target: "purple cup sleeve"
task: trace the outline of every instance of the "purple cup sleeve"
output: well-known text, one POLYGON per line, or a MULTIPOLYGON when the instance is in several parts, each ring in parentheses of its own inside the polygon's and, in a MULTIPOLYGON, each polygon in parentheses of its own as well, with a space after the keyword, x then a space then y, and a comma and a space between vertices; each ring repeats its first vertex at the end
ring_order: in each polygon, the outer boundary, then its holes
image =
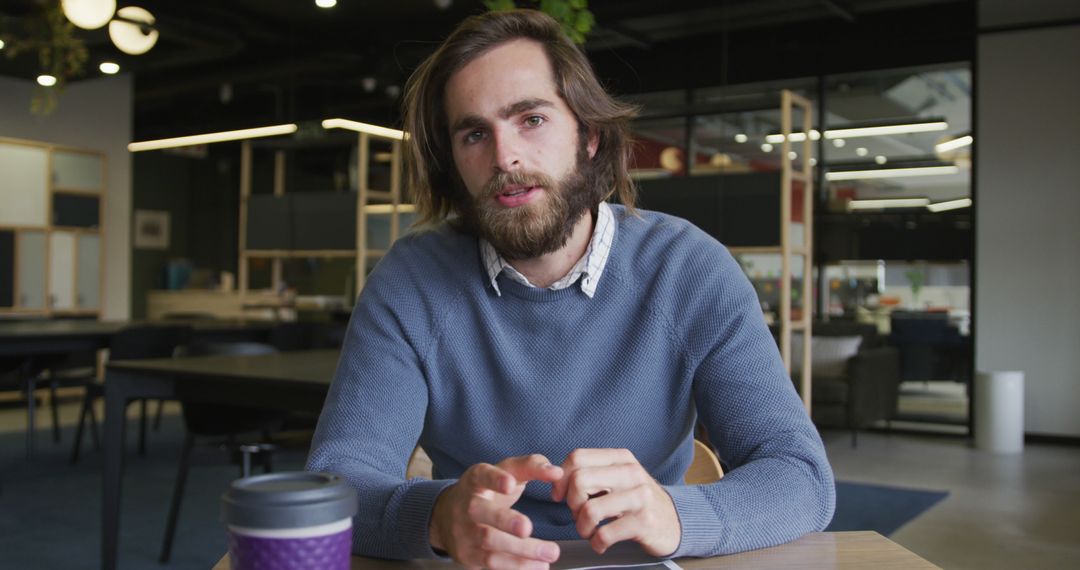
POLYGON ((287 538, 272 538, 242 534, 229 529, 229 552, 232 570, 347 570, 350 568, 352 527, 342 531, 314 536, 287 538))

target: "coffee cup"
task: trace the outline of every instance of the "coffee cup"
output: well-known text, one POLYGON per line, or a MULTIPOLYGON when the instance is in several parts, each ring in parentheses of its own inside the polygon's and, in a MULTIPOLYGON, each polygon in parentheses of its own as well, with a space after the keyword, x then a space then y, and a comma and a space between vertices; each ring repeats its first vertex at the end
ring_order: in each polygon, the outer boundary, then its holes
POLYGON ((221 518, 228 530, 229 553, 232 570, 273 569, 308 570, 347 570, 350 566, 352 535, 352 518, 357 512, 357 493, 341 476, 325 473, 303 472, 284 472, 259 475, 235 480, 222 498, 221 518))

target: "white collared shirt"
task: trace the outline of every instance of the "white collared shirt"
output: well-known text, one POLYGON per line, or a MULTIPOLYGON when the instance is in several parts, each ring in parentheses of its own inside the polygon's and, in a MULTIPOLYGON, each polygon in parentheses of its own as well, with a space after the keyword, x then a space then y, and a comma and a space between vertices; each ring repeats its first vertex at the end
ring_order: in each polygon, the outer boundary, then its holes
MULTIPOLYGON (((566 275, 546 288, 553 291, 567 288, 580 278, 581 282, 581 289, 588 297, 592 298, 609 256, 614 235, 614 216, 609 205, 605 202, 601 202, 598 207, 593 233, 586 252, 566 275)), ((536 288, 529 280, 506 261, 487 240, 479 238, 480 251, 490 284, 498 296, 502 296, 496 279, 500 273, 505 272, 509 278, 526 286, 536 288)))

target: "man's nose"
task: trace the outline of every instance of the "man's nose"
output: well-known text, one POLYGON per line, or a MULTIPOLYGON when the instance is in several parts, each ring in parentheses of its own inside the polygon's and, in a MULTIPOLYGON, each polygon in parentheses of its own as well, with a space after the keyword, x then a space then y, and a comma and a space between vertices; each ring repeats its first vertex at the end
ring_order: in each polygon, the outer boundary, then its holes
POLYGON ((520 141, 516 134, 510 129, 495 130, 493 143, 494 161, 494 167, 499 171, 508 172, 518 169, 522 167, 520 141))

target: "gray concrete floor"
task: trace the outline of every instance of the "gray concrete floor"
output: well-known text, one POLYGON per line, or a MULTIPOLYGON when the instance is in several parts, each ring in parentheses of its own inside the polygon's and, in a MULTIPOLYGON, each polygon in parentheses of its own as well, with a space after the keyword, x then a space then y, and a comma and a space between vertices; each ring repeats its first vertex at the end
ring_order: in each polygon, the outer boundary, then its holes
MULTIPOLYGON (((986 568, 1080 568, 1080 447, 1029 444, 1021 455, 997 455, 976 450, 963 438, 867 432, 860 433, 858 447, 851 448, 849 432, 828 430, 823 435, 836 476, 840 480, 951 492, 947 498, 891 536, 894 541, 946 569, 986 568)), ((0 409, 0 432, 24 431, 25 411, 19 408, 0 409)), ((78 404, 72 401, 61 406, 61 422, 70 426, 77 419, 78 404)), ((38 423, 39 429, 51 425, 47 408, 42 408, 38 423)), ((39 437, 38 446, 55 445, 50 441, 39 437)), ((166 413, 179 413, 175 404, 166 407, 166 413)), ((61 444, 70 448, 70 438, 61 444)))
POLYGON ((832 431, 823 434, 837 479, 931 490, 949 490, 950 496, 895 533, 891 539, 943 568, 1030 568, 1035 569, 1080 568, 1080 447, 1029 444, 1020 455, 999 455, 976 450, 963 438, 874 433, 860 433, 858 448, 852 449, 848 432, 832 431))

